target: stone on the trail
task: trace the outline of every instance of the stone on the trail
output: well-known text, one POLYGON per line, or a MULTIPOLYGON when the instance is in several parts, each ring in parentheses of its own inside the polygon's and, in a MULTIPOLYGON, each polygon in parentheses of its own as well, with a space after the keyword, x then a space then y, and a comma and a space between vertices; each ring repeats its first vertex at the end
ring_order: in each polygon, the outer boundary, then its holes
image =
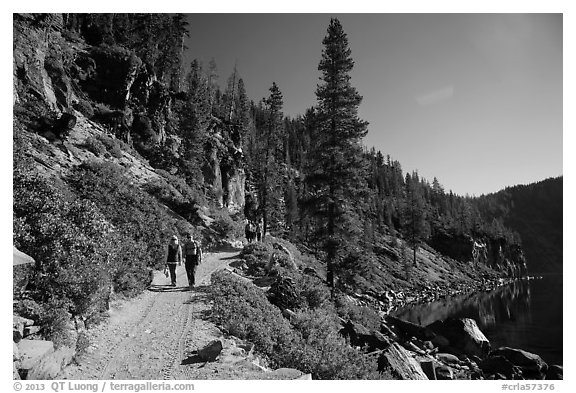
POLYGON ((468 355, 475 355, 481 357, 487 355, 490 350, 490 343, 478 327, 475 321, 469 318, 463 318, 459 319, 448 319, 443 322, 438 321, 428 326, 434 333, 439 334, 448 339, 452 347, 468 355))
POLYGON ((60 347, 58 350, 40 359, 30 370, 27 376, 27 379, 36 380, 42 380, 55 379, 62 369, 72 361, 75 352, 72 348, 66 347, 60 347))
POLYGON ((425 373, 429 380, 435 380, 437 379, 435 371, 435 368, 434 361, 430 360, 420 361, 420 365, 424 373, 425 373))
POLYGON ((18 347, 20 353, 22 357, 22 360, 20 365, 20 369, 29 370, 33 368, 36 363, 40 361, 43 357, 47 356, 54 352, 54 346, 51 341, 33 340, 24 339, 19 342, 18 347))
POLYGON ((541 357, 535 354, 518 349, 507 347, 501 347, 491 352, 491 355, 502 356, 521 369, 524 375, 545 373, 548 367, 541 357))
POLYGON ((398 343, 394 342, 385 350, 381 353, 378 359, 378 370, 383 371, 388 367, 396 377, 403 380, 428 380, 428 378, 417 361, 400 345, 398 343))
POLYGON ((198 351, 198 356, 202 361, 211 362, 215 361, 220 354, 223 348, 222 340, 217 339, 210 342, 203 348, 198 351))
POLYGON ((296 380, 312 380, 312 374, 303 374, 303 375, 297 378, 294 379, 296 380))
POLYGON ((563 367, 559 365, 551 365, 548 369, 546 375, 546 380, 563 380, 563 367))

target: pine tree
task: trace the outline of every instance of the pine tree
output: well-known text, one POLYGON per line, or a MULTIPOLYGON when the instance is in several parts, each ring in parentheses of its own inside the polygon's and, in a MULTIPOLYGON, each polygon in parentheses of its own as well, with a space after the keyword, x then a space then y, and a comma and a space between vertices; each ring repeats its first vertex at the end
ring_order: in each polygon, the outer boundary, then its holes
POLYGON ((357 221, 358 215, 354 209, 358 190, 363 190, 365 186, 365 170, 360 142, 367 132, 367 122, 358 118, 357 111, 362 98, 350 82, 350 73, 354 65, 347 37, 338 19, 331 19, 326 36, 323 41, 324 47, 318 69, 322 72, 321 83, 317 88, 316 93, 318 105, 315 117, 315 127, 312 137, 313 146, 309 155, 307 172, 305 180, 308 194, 305 205, 317 219, 317 237, 322 241, 326 256, 328 283, 334 289, 334 275, 339 256, 339 252, 350 239, 350 235, 359 225, 357 221))
POLYGON ((186 77, 186 81, 187 99, 183 106, 179 128, 183 141, 184 154, 183 156, 185 161, 183 165, 187 180, 196 183, 201 182, 202 178, 201 171, 203 150, 210 119, 210 107, 207 83, 202 74, 202 67, 198 61, 194 60, 191 64, 190 70, 186 77))
POLYGON ((417 172, 413 172, 411 177, 407 172, 405 181, 406 195, 403 211, 403 223, 404 233, 408 244, 413 248, 413 264, 417 265, 416 253, 419 246, 426 238, 429 234, 429 227, 426 219, 425 208, 426 204, 423 196, 421 182, 420 184, 417 172))
POLYGON ((264 150, 262 168, 263 173, 260 188, 261 206, 261 210, 263 222, 263 239, 265 238, 270 222, 277 222, 283 219, 282 212, 278 203, 283 196, 281 192, 281 178, 279 168, 281 153, 279 153, 281 142, 283 112, 282 114, 283 99, 282 94, 274 81, 269 90, 270 94, 268 98, 264 100, 266 108, 267 114, 264 136, 264 150))

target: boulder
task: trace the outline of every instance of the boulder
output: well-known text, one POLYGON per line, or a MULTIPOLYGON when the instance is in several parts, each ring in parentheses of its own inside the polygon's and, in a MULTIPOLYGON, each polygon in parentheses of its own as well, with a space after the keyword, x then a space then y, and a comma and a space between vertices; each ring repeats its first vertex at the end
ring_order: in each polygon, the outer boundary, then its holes
POLYGON ((64 367, 70 364, 75 354, 74 349, 67 347, 61 347, 54 352, 43 357, 37 362, 34 365, 29 371, 27 375, 27 379, 34 380, 46 380, 55 379, 64 367))
POLYGON ((13 266, 24 264, 32 264, 36 261, 33 258, 26 254, 20 251, 15 247, 13 245, 13 266))
POLYGON ((491 356, 478 363, 478 365, 482 372, 488 375, 496 375, 501 374, 507 379, 514 379, 522 373, 518 368, 503 356, 491 356))
POLYGON ((428 380, 428 378, 417 361, 409 354, 410 353, 397 343, 392 343, 388 348, 381 353, 378 359, 378 370, 382 371, 389 368, 393 375, 399 379, 406 380, 428 380))
POLYGON ((435 370, 435 366, 434 361, 429 360, 425 360, 420 362, 420 365, 423 371, 426 375, 429 380, 436 380, 437 378, 435 370))
POLYGON ((425 327, 406 321, 396 318, 392 316, 386 316, 386 322, 392 325, 401 332, 403 336, 408 338, 415 337, 423 341, 430 340, 434 338, 435 334, 429 329, 425 327))
POLYGON ((548 368, 548 369, 546 373, 546 380, 563 380, 563 367, 558 365, 553 365, 548 368))
POLYGON ((438 353, 436 356, 437 359, 446 364, 460 364, 460 362, 459 358, 451 354, 445 353, 438 353))
POLYGON ((467 355, 473 355, 483 357, 487 355, 490 350, 490 343, 478 327, 476 323, 473 319, 465 318, 459 319, 448 319, 443 322, 439 321, 427 326, 433 332, 443 336, 449 340, 451 346, 457 350, 462 352, 467 355))
POLYGON ((342 335, 349 338, 351 345, 361 347, 367 346, 369 352, 385 349, 390 346, 390 340, 381 333, 377 331, 371 331, 362 325, 352 321, 348 321, 340 331, 342 335))
POLYGON ((197 354, 201 360, 207 362, 211 362, 215 361, 220 354, 223 348, 223 344, 221 340, 217 339, 219 340, 214 340, 209 343, 203 348, 199 350, 197 354))
POLYGON ((30 335, 36 334, 36 333, 40 332, 41 328, 40 326, 28 326, 24 328, 24 335, 22 336, 26 337, 30 335))
POLYGON ((17 343, 24 337, 24 329, 29 326, 32 326, 34 323, 34 321, 26 318, 21 317, 17 315, 13 315, 13 341, 17 343))
POLYGON ((19 342, 18 347, 20 353, 22 357, 22 360, 20 365, 20 369, 27 370, 31 369, 43 358, 53 353, 54 351, 54 346, 51 341, 33 340, 24 339, 19 342))
POLYGON ((515 366, 516 366, 522 370, 523 375, 535 377, 546 373, 548 366, 542 359, 541 356, 518 349, 507 347, 501 347, 489 353, 492 356, 503 356, 515 366))
POLYGON ((438 380, 453 380, 454 378, 454 374, 451 368, 445 365, 441 364, 436 364, 435 371, 438 380))

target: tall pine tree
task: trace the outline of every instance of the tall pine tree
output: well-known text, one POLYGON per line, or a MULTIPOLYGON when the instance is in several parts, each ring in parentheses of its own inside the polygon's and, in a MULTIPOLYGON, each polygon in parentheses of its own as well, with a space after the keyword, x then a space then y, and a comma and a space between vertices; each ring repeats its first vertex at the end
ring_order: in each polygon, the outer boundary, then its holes
POLYGON ((338 19, 331 19, 326 36, 323 41, 324 47, 318 69, 322 72, 321 83, 317 88, 316 93, 317 98, 316 125, 313 135, 312 146, 309 156, 306 176, 307 196, 305 205, 316 218, 317 237, 321 242, 326 255, 328 285, 334 289, 334 273, 345 244, 350 241, 356 227, 361 230, 355 205, 358 191, 365 189, 365 168, 360 140, 366 135, 368 123, 359 118, 357 112, 362 98, 350 82, 350 73, 354 65, 347 37, 338 19))

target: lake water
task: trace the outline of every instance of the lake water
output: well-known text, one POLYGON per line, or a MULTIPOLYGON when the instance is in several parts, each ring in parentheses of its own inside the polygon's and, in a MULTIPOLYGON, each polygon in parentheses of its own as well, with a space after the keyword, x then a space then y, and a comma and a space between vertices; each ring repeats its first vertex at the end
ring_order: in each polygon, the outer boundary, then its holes
POLYGON ((439 319, 454 318, 473 318, 481 330, 490 341, 493 348, 504 346, 522 349, 539 355, 549 364, 563 364, 563 307, 563 284, 562 275, 549 275, 537 280, 520 280, 492 291, 453 297, 423 305, 414 306, 398 310, 393 315, 399 318, 423 325, 427 325, 439 319))

